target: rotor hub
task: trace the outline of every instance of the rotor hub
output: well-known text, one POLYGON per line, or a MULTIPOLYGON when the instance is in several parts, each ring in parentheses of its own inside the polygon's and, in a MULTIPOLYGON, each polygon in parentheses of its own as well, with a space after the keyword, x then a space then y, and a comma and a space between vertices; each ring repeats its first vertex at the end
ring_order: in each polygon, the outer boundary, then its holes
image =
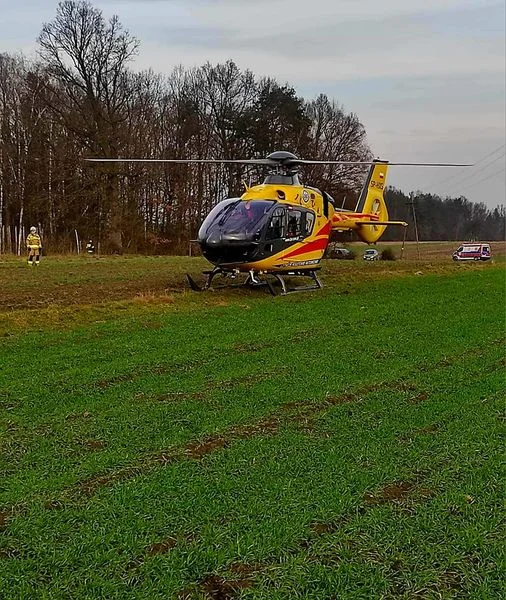
POLYGON ((292 153, 287 151, 275 151, 267 156, 266 160, 269 161, 271 168, 264 181, 265 184, 300 185, 297 166, 300 163, 298 157, 292 153))
POLYGON ((297 156, 290 152, 284 151, 276 151, 268 155, 267 159, 275 161, 282 163, 283 162, 287 162, 287 160, 298 160, 297 156))

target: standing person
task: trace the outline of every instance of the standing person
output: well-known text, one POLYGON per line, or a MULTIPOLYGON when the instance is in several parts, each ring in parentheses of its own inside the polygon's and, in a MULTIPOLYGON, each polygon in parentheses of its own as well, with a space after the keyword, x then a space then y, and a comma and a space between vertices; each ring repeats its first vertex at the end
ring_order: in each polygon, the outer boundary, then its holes
POLYGON ((40 251, 42 246, 40 237, 37 231, 36 227, 31 227, 29 235, 27 237, 26 242, 27 248, 29 252, 28 259, 28 265, 33 266, 33 261, 35 258, 35 264, 39 266, 40 258, 40 251))

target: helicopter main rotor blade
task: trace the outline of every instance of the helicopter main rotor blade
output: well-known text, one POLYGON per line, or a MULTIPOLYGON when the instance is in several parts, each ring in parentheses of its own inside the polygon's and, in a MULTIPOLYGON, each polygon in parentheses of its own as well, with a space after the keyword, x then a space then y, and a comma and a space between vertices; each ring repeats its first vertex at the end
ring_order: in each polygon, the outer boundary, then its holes
POLYGON ((86 158, 86 162, 110 162, 133 163, 168 163, 191 164, 232 164, 253 165, 290 168, 302 165, 359 165, 368 166, 380 164, 391 166, 426 167, 470 167, 475 164, 443 163, 415 163, 391 162, 378 160, 374 161, 320 160, 310 160, 294 158, 288 158, 274 159, 270 158, 248 159, 163 159, 141 158, 86 158))
POLYGON ((297 159, 288 161, 284 164, 292 165, 305 164, 316 164, 329 165, 333 164, 340 165, 371 165, 384 164, 390 166, 417 166, 440 167, 470 167, 475 165, 473 164, 439 163, 406 163, 382 161, 325 161, 297 159))
POLYGON ((275 166, 279 163, 270 159, 155 159, 133 158, 129 159, 119 158, 86 158, 86 162, 129 162, 134 163, 143 162, 154 163, 158 162, 163 163, 177 163, 186 164, 190 163, 227 164, 251 164, 258 165, 275 166))
POLYGON ((432 167, 470 167, 474 166, 474 163, 467 164, 453 163, 402 163, 392 162, 387 164, 390 166, 412 166, 419 167, 417 166, 425 167, 423 166, 432 167))

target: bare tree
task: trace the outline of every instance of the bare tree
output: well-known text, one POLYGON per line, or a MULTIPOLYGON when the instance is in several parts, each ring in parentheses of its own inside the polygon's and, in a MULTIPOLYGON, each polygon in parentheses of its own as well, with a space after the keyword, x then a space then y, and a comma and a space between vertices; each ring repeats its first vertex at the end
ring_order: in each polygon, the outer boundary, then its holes
MULTIPOLYGON (((346 114, 342 107, 322 93, 313 101, 307 103, 306 107, 307 115, 311 122, 311 140, 308 147, 309 154, 313 159, 326 160, 362 161, 371 159, 372 155, 367 144, 365 128, 354 113, 346 114)), ((317 185, 330 191, 338 198, 346 196, 349 203, 349 208, 354 208, 354 200, 364 181, 365 171, 363 166, 339 165, 331 165, 321 166, 317 165, 307 171, 311 179, 317 185)))
POLYGON ((20 239, 25 228, 24 220, 26 216, 34 223, 40 222, 42 200, 46 186, 42 169, 44 162, 44 150, 42 142, 47 128, 46 115, 47 111, 41 101, 40 92, 42 83, 37 68, 32 68, 22 56, 12 58, 2 53, 0 60, 0 231, 4 230, 0 238, 0 245, 21 248, 20 239), (15 223, 18 232, 17 239, 13 244, 12 235, 7 235, 4 229, 5 225, 12 227, 15 223))
MULTIPOLYGON (((88 2, 67 0, 59 3, 54 21, 44 24, 38 40, 40 47, 40 56, 49 76, 46 87, 46 102, 90 152, 108 158, 118 156, 125 145, 121 127, 127 119, 127 109, 132 80, 126 68, 127 63, 137 51, 138 41, 123 29, 115 15, 106 23, 101 12, 88 2)), ((96 169, 102 175, 103 210, 107 216, 108 237, 112 249, 118 251, 122 250, 122 210, 118 190, 118 167, 113 163, 96 169)))

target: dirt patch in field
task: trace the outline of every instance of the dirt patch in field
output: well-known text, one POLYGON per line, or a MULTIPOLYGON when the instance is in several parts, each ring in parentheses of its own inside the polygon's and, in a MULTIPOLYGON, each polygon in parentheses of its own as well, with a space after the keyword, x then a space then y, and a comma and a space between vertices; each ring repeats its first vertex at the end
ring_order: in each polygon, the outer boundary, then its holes
POLYGON ((425 401, 429 398, 429 394, 425 392, 421 392, 417 394, 412 396, 408 399, 409 404, 415 405, 425 401))
POLYGON ((251 577, 260 572, 264 569, 264 565, 261 563, 233 563, 229 566, 228 570, 233 573, 239 575, 251 577))
POLYGON ((277 416, 271 416, 269 417, 263 418, 251 424, 240 425, 232 429, 230 433, 233 439, 247 439, 259 435, 273 435, 279 432, 281 419, 277 416))
POLYGON ((412 392, 417 390, 418 388, 415 383, 403 380, 393 380, 395 381, 372 383, 364 386, 355 391, 344 393, 338 396, 328 395, 323 401, 330 405, 333 405, 359 401, 369 394, 384 390, 388 390, 404 392, 412 392))
POLYGON ((272 435, 278 433, 280 426, 280 418, 276 416, 263 418, 251 424, 239 425, 231 428, 227 431, 220 435, 208 437, 203 440, 189 443, 184 448, 184 455, 193 459, 199 459, 208 454, 221 449, 228 447, 233 440, 238 439, 246 439, 260 435, 272 435))
POLYGON ((150 545, 146 548, 146 552, 147 556, 152 556, 161 554, 165 554, 175 547, 179 541, 175 538, 170 537, 161 542, 154 543, 150 545))
POLYGON ((91 451, 99 451, 105 449, 107 445, 106 442, 99 440, 86 440, 82 442, 82 445, 91 451))
POLYGON ((74 488, 70 488, 67 492, 71 495, 76 492, 86 497, 91 497, 100 487, 106 487, 137 476, 145 472, 145 469, 139 466, 130 466, 119 470, 104 474, 96 474, 78 482, 74 488))
POLYGON ((257 574, 264 570, 264 565, 260 563, 234 563, 228 567, 228 571, 234 576, 228 578, 224 576, 213 573, 208 574, 200 581, 196 584, 188 587, 178 593, 176 597, 179 600, 192 600, 197 597, 202 597, 208 600, 235 600, 242 590, 254 587, 254 579, 257 574))
POLYGON ((212 452, 223 449, 229 445, 230 441, 220 436, 206 438, 203 441, 191 443, 186 445, 183 453, 190 458, 194 459, 198 459, 212 452))
POLYGON ((334 520, 329 522, 315 522, 311 523, 309 527, 312 532, 318 536, 323 535, 335 533, 343 525, 343 521, 336 521, 334 520))
POLYGON ((419 487, 419 484, 422 479, 422 474, 415 474, 413 481, 398 481, 386 484, 376 492, 366 492, 363 496, 363 504, 367 507, 389 504, 399 505, 408 500, 419 502, 425 501, 434 496, 434 492, 424 487, 419 487))
POLYGON ((213 600, 232 600, 237 597, 241 590, 253 587, 253 582, 249 576, 245 576, 235 579, 226 579, 214 574, 210 574, 203 579, 199 585, 206 599, 213 600))
POLYGON ((338 396, 334 396, 330 395, 326 396, 324 402, 328 406, 332 406, 357 401, 360 396, 358 394, 350 393, 345 393, 338 396))
MULTIPOLYGON (((94 475, 80 481, 74 486, 61 493, 63 497, 68 496, 81 495, 88 498, 95 494, 100 488, 113 485, 145 473, 156 467, 157 464, 168 464, 185 458, 195 460, 199 460, 212 453, 227 448, 234 439, 245 439, 259 435, 272 435, 278 433, 280 426, 280 417, 276 416, 266 417, 252 423, 233 427, 219 435, 207 437, 201 440, 189 442, 182 447, 177 447, 154 454, 150 454, 140 459, 134 464, 118 470, 94 475)), ((57 499, 49 499, 49 503, 61 501, 57 499)), ((0 529, 2 523, 0 518, 0 529)))
POLYGON ((297 428, 297 430, 304 434, 309 435, 313 435, 316 430, 316 424, 317 420, 315 415, 301 414, 297 414, 292 417, 291 422, 295 424, 297 428))
MULTIPOLYGON (((145 562, 148 557, 167 554, 179 544, 183 542, 187 542, 190 543, 196 541, 196 536, 193 534, 187 534, 180 536, 171 536, 162 541, 149 544, 145 549, 143 554, 134 558, 127 563, 124 568, 126 572, 137 571, 140 566, 145 562)), ((128 577, 130 586, 133 586, 139 583, 139 575, 132 575, 128 577)))
POLYGON ((436 367, 448 367, 452 365, 456 362, 456 358, 452 357, 443 357, 436 363, 436 367))
POLYGON ((415 486, 414 482, 401 481, 392 483, 386 485, 375 493, 367 492, 364 494, 363 499, 364 504, 368 506, 378 505, 390 503, 396 503, 404 501, 408 496, 415 486))
POLYGON ((392 385, 392 389, 399 391, 407 392, 411 391, 415 391, 419 388, 418 387, 417 385, 411 382, 407 381, 400 381, 396 383, 395 387, 393 386, 392 385))
POLYGON ((340 396, 328 396, 320 403, 309 404, 302 402, 288 403, 280 407, 277 414, 263 417, 252 423, 234 426, 221 434, 190 442, 182 447, 172 449, 153 455, 149 455, 132 465, 119 470, 104 474, 98 474, 78 483, 77 490, 86 497, 93 495, 100 487, 105 487, 136 476, 149 470, 157 463, 167 464, 183 458, 200 459, 211 453, 225 448, 235 439, 245 439, 261 435, 274 435, 278 433, 282 424, 303 419, 305 415, 313 416, 318 411, 330 405, 356 401, 366 394, 377 389, 384 388, 386 384, 365 386, 355 393, 346 393, 340 396))
POLYGON ((441 426, 439 424, 435 423, 434 424, 415 430, 415 434, 420 435, 428 435, 436 433, 440 430, 441 426))

